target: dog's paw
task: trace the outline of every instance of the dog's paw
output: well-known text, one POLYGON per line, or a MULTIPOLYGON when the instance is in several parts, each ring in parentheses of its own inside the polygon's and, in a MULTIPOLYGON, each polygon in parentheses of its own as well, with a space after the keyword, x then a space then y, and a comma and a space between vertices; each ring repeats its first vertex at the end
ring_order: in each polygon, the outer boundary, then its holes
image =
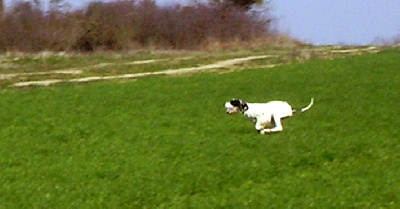
POLYGON ((261 132, 259 133, 264 135, 272 133, 271 129, 264 129, 260 131, 261 132))

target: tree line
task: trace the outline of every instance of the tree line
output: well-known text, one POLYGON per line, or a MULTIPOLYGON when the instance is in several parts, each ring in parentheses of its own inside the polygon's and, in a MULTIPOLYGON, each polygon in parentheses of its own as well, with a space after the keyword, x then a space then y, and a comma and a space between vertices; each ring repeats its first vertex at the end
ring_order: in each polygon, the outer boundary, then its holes
POLYGON ((196 49, 202 46, 216 42, 221 43, 233 41, 249 41, 270 35, 270 19, 259 13, 250 11, 248 7, 238 6, 231 2, 219 2, 197 3, 187 6, 159 7, 153 0, 123 0, 108 2, 93 2, 80 9, 68 10, 62 0, 51 0, 49 7, 46 11, 41 6, 40 0, 32 1, 21 1, 2 12, 0 23, 0 51, 11 51, 34 52, 47 50, 54 51, 83 51, 88 52, 100 50, 132 50, 145 48, 172 49, 196 49))

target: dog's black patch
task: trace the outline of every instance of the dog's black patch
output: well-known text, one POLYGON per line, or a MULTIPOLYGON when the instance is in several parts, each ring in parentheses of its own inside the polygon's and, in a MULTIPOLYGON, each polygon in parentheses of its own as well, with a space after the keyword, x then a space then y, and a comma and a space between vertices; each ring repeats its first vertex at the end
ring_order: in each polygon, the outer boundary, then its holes
POLYGON ((230 104, 235 107, 240 107, 242 103, 241 102, 241 101, 237 99, 234 99, 230 101, 230 104))
POLYGON ((235 107, 238 107, 241 112, 248 110, 248 106, 247 103, 241 100, 236 99, 232 99, 230 102, 231 105, 235 107))

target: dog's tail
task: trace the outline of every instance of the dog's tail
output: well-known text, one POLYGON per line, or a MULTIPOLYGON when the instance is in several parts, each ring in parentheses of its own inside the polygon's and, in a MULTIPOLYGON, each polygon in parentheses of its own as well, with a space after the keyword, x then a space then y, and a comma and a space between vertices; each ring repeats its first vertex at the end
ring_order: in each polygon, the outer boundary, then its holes
MULTIPOLYGON (((311 108, 313 106, 314 102, 314 98, 311 98, 311 100, 309 104, 307 104, 309 105, 305 107, 301 109, 300 108, 300 112, 305 112, 311 108)), ((296 113, 298 111, 296 109, 292 109, 293 113, 296 113)))

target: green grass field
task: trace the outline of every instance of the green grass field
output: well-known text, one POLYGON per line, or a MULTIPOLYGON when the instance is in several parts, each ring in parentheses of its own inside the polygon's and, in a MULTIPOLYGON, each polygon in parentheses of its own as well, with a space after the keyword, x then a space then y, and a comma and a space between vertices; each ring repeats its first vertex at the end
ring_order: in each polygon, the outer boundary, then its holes
POLYGON ((0 208, 400 208, 400 149, 399 116, 400 80, 399 76, 400 52, 392 50, 379 53, 329 60, 315 60, 268 69, 262 68, 221 74, 217 73, 205 73, 188 76, 156 76, 123 83, 116 81, 81 85, 67 84, 44 88, 24 89, 7 89, 0 93, 0 208), (226 115, 223 103, 233 98, 240 98, 249 102, 260 102, 272 100, 286 100, 295 107, 307 105, 311 97, 315 97, 315 105, 306 113, 297 115, 284 121, 284 132, 271 135, 259 135, 249 121, 241 115, 226 115))

